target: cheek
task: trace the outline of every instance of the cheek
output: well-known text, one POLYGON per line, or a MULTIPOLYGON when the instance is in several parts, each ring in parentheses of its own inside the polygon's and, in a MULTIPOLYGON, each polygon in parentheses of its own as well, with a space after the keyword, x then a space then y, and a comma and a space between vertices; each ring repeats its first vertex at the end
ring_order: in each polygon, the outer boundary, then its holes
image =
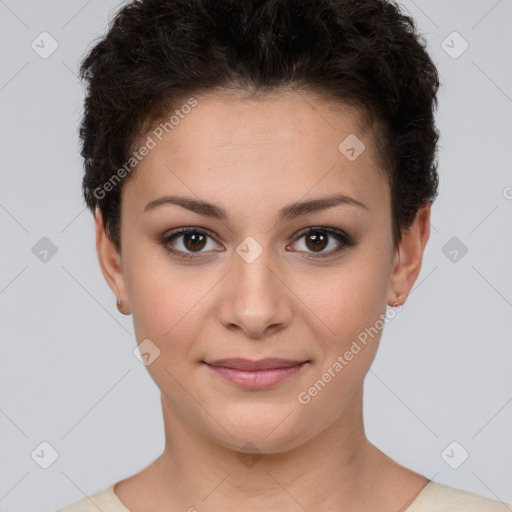
POLYGON ((360 257, 355 264, 357 256, 352 259, 328 272, 320 273, 308 277, 303 274, 295 284, 294 289, 301 300, 304 312, 309 311, 309 315, 314 323, 314 330, 322 335, 322 340, 331 340, 333 345, 339 348, 347 344, 363 330, 373 324, 385 310, 389 277, 389 270, 382 262, 367 255, 364 262, 360 257))
POLYGON ((302 402, 309 401, 315 417, 322 417, 326 422, 337 417, 361 386, 377 352, 383 329, 385 325, 387 284, 385 270, 375 266, 347 269, 325 280, 323 290, 318 288, 310 293, 308 299, 310 308, 321 318, 321 322, 316 321, 315 325, 324 325, 322 332, 314 329, 317 344, 321 353, 320 363, 313 377, 301 391, 302 402))
POLYGON ((208 291, 213 289, 220 277, 214 272, 199 272, 191 267, 180 266, 167 261, 166 256, 154 249, 151 251, 126 253, 125 274, 137 342, 147 338, 152 340, 163 350, 183 351, 186 346, 191 345, 201 327, 205 325, 208 305, 208 291))

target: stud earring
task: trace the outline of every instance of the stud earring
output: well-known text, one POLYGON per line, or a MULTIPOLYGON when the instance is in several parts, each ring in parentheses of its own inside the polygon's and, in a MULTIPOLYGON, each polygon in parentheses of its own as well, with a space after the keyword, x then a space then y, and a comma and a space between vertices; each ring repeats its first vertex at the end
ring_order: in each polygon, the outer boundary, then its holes
POLYGON ((401 306, 404 304, 407 297, 407 294, 403 293, 400 293, 397 298, 396 306, 401 306), (403 296, 403 301, 402 299, 403 296))
POLYGON ((124 311, 123 308, 124 304, 123 300, 119 297, 117 297, 116 300, 116 305, 119 312, 125 315, 130 315, 131 311, 129 305, 127 307, 128 311, 124 311))

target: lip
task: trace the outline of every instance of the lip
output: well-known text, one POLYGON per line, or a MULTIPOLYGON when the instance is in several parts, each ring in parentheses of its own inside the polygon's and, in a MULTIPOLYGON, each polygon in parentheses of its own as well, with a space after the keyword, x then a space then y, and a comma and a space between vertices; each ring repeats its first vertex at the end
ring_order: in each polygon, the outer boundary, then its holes
POLYGON ((218 360, 210 363, 205 363, 213 372, 227 380, 245 389, 265 389, 287 380, 296 374, 308 361, 303 361, 274 358, 270 358, 254 361, 238 358, 218 360))
POLYGON ((233 358, 229 359, 222 359, 205 364, 216 367, 221 367, 246 371, 252 371, 287 368, 298 365, 307 361, 273 358, 268 358, 257 360, 251 360, 243 358, 233 358))

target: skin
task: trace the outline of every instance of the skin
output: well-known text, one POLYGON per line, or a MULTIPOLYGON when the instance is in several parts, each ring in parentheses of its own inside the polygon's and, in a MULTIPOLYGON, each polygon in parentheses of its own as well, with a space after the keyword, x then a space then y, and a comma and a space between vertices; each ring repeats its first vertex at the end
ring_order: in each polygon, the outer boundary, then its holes
POLYGON ((382 329, 307 405, 297 401, 298 394, 309 389, 366 328, 373 326, 388 306, 396 305, 398 294, 408 295, 419 273, 424 249, 429 237, 430 204, 420 210, 411 229, 404 234, 398 250, 392 246, 390 193, 369 134, 361 130, 357 111, 346 108, 335 109, 322 97, 287 90, 254 100, 236 99, 212 93, 197 97, 198 105, 155 146, 122 187, 121 253, 106 234, 99 211, 95 215, 98 256, 102 272, 115 295, 123 300, 123 313, 132 313, 137 343, 149 338, 160 349, 160 355, 146 368, 161 391, 166 443, 161 456, 142 471, 118 483, 114 492, 132 512, 179 511, 291 511, 376 510, 394 512, 404 510, 429 481, 395 462, 366 439, 363 422, 363 382, 377 351, 382 329), (277 357, 310 361, 295 376, 266 390, 245 390, 213 373, 203 362, 228 357, 262 358, 277 357), (331 196, 339 192, 365 204, 366 208, 344 204, 278 222, 278 210, 289 203, 331 196), (145 211, 146 204, 170 194, 205 200, 224 208, 230 216, 225 221, 203 216, 177 205, 167 204, 145 211), (210 230, 215 238, 208 237, 195 249, 187 236, 179 235, 167 244, 196 258, 184 261, 166 251, 162 239, 173 230, 186 226, 210 230), (332 235, 316 251, 310 235, 298 235, 303 229, 322 225, 347 232, 357 243, 334 254, 340 244, 332 235), (367 147, 355 161, 348 160, 337 147, 350 134, 355 134, 367 147), (255 239, 264 251, 248 264, 235 250, 247 236, 255 239), (238 456, 241 450, 257 456, 250 465, 238 456))

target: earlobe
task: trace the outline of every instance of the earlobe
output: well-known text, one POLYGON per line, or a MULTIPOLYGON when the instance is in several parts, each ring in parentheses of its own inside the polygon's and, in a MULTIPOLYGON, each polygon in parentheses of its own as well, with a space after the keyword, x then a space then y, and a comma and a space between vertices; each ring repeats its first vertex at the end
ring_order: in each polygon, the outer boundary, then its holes
POLYGON ((121 256, 115 245, 107 233, 104 227, 101 211, 97 208, 94 216, 96 236, 96 249, 101 270, 104 277, 116 297, 116 304, 119 311, 124 314, 130 314, 123 267, 121 256))
POLYGON ((410 293, 410 291, 420 272, 424 250, 430 234, 430 222, 431 204, 429 203, 418 211, 414 221, 409 230, 403 233, 401 242, 397 250, 394 267, 392 272, 390 284, 390 290, 388 298, 388 305, 395 307, 404 303, 406 298, 410 293))

